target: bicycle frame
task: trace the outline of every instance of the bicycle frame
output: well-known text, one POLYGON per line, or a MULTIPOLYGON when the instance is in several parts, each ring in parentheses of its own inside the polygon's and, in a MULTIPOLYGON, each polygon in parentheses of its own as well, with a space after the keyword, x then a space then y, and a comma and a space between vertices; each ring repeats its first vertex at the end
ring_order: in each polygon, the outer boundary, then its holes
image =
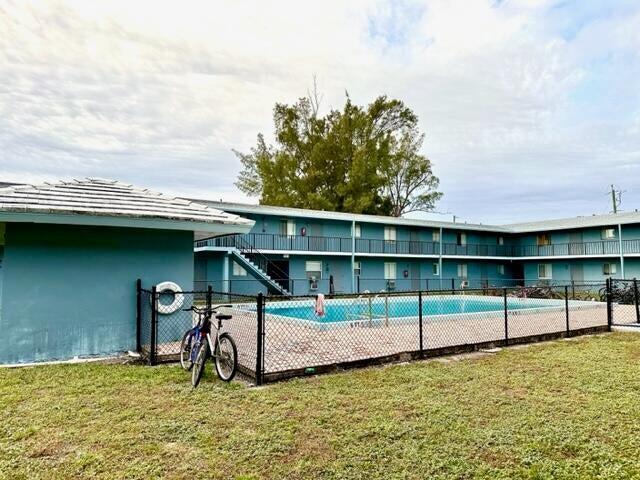
POLYGON ((192 347, 190 353, 190 360, 194 363, 203 340, 203 336, 207 339, 210 355, 216 358, 217 354, 215 348, 219 341, 220 332, 222 325, 222 321, 218 320, 217 325, 213 325, 211 318, 216 311, 214 308, 206 311, 196 311, 198 318, 198 323, 191 330, 195 340, 192 344, 192 347), (215 338, 215 344, 212 340, 211 331, 213 327, 216 331, 215 338), (208 322, 209 329, 205 334, 203 331, 208 322))

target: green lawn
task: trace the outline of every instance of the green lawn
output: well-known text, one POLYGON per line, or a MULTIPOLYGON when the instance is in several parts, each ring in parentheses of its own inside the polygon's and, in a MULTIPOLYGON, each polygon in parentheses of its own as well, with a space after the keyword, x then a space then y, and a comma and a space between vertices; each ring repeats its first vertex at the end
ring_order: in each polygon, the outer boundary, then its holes
POLYGON ((175 366, 148 367, 129 365, 66 365, 0 370, 0 478, 206 478, 475 478, 640 478, 640 334, 614 334, 534 345, 475 358, 445 362, 434 361, 359 370, 274 384, 261 388, 248 388, 238 383, 227 385, 215 380, 211 370, 196 391, 191 389, 187 374, 175 366))

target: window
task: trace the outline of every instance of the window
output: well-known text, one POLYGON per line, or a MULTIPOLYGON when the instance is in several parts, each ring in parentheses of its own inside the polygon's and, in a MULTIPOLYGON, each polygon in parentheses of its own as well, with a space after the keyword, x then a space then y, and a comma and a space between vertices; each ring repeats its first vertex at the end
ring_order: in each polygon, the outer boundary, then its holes
POLYGON ((395 227, 393 227, 385 226, 384 231, 384 240, 387 241, 396 241, 396 231, 395 227))
POLYGON ((387 280, 395 280, 396 278, 396 263, 392 262, 385 262, 384 265, 384 279, 387 280))
POLYGON ((538 267, 538 278, 543 280, 547 280, 552 279, 552 265, 550 264, 539 264, 538 267))
POLYGON ((547 234, 541 234, 537 235, 537 245, 540 246, 546 246, 551 244, 550 236, 547 234))
POLYGON ((233 276, 247 276, 247 272, 241 265, 234 261, 233 262, 233 276))
POLYGON ((361 236, 361 228, 360 224, 354 224, 353 235, 356 238, 360 238, 361 236))
POLYGON ((458 264, 457 269, 458 277, 466 279, 467 277, 468 267, 467 269, 467 264, 458 264))
POLYGON ((457 236, 457 245, 462 246, 466 245, 467 243, 467 238, 466 233, 458 233, 457 236))
POLYGON ((280 221, 280 235, 295 236, 296 234, 296 228, 295 221, 293 220, 288 220, 284 219, 280 221))
POLYGON ((616 230, 613 228, 606 228, 602 230, 602 239, 615 239, 616 237, 616 230))
POLYGON ((308 278, 314 277, 318 279, 322 278, 322 261, 306 261, 305 266, 305 270, 308 278))
POLYGON ((497 239, 497 245, 504 245, 504 237, 502 236, 498 236, 497 239))
POLYGON ((504 275, 505 273, 505 265, 503 264, 499 264, 497 267, 497 273, 500 275, 504 275))
POLYGON ((435 276, 439 276, 440 273, 439 268, 439 263, 433 263, 432 266, 432 274, 435 276))
POLYGON ((435 242, 440 242, 440 231, 438 230, 434 230, 432 233, 432 241, 435 242))
POLYGON ((360 276, 361 274, 361 262, 359 261, 355 262, 354 263, 353 272, 355 276, 360 276))
POLYGON ((305 265, 306 275, 309 282, 309 290, 318 290, 318 282, 322 277, 322 261, 306 261, 305 265))
POLYGON ((616 264, 612 263, 606 263, 604 264, 603 265, 603 274, 606 275, 613 275, 617 273, 617 268, 616 264))

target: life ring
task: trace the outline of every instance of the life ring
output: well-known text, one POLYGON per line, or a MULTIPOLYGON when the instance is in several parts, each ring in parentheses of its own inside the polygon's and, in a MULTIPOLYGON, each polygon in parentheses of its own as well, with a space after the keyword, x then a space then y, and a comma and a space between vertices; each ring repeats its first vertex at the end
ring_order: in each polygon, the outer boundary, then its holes
POLYGON ((167 281, 157 284, 156 289, 158 296, 162 293, 174 293, 174 301, 170 304, 161 304, 158 300, 157 305, 157 311, 161 314, 170 314, 176 312, 182 307, 184 300, 181 287, 176 283, 169 281, 167 281))

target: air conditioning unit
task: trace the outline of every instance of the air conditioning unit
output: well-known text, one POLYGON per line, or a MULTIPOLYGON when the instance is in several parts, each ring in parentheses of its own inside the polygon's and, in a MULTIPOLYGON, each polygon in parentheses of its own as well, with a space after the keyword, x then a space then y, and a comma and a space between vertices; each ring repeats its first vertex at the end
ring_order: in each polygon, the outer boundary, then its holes
POLYGON ((313 291, 317 290, 318 288, 318 282, 317 277, 313 276, 312 275, 309 279, 309 289, 313 291))
POLYGON ((469 282, 465 280, 461 282, 460 287, 461 289, 465 289, 469 287, 469 282))
POLYGON ((395 290, 396 286, 396 284, 395 280, 387 280, 386 284, 388 292, 389 291, 395 290))

